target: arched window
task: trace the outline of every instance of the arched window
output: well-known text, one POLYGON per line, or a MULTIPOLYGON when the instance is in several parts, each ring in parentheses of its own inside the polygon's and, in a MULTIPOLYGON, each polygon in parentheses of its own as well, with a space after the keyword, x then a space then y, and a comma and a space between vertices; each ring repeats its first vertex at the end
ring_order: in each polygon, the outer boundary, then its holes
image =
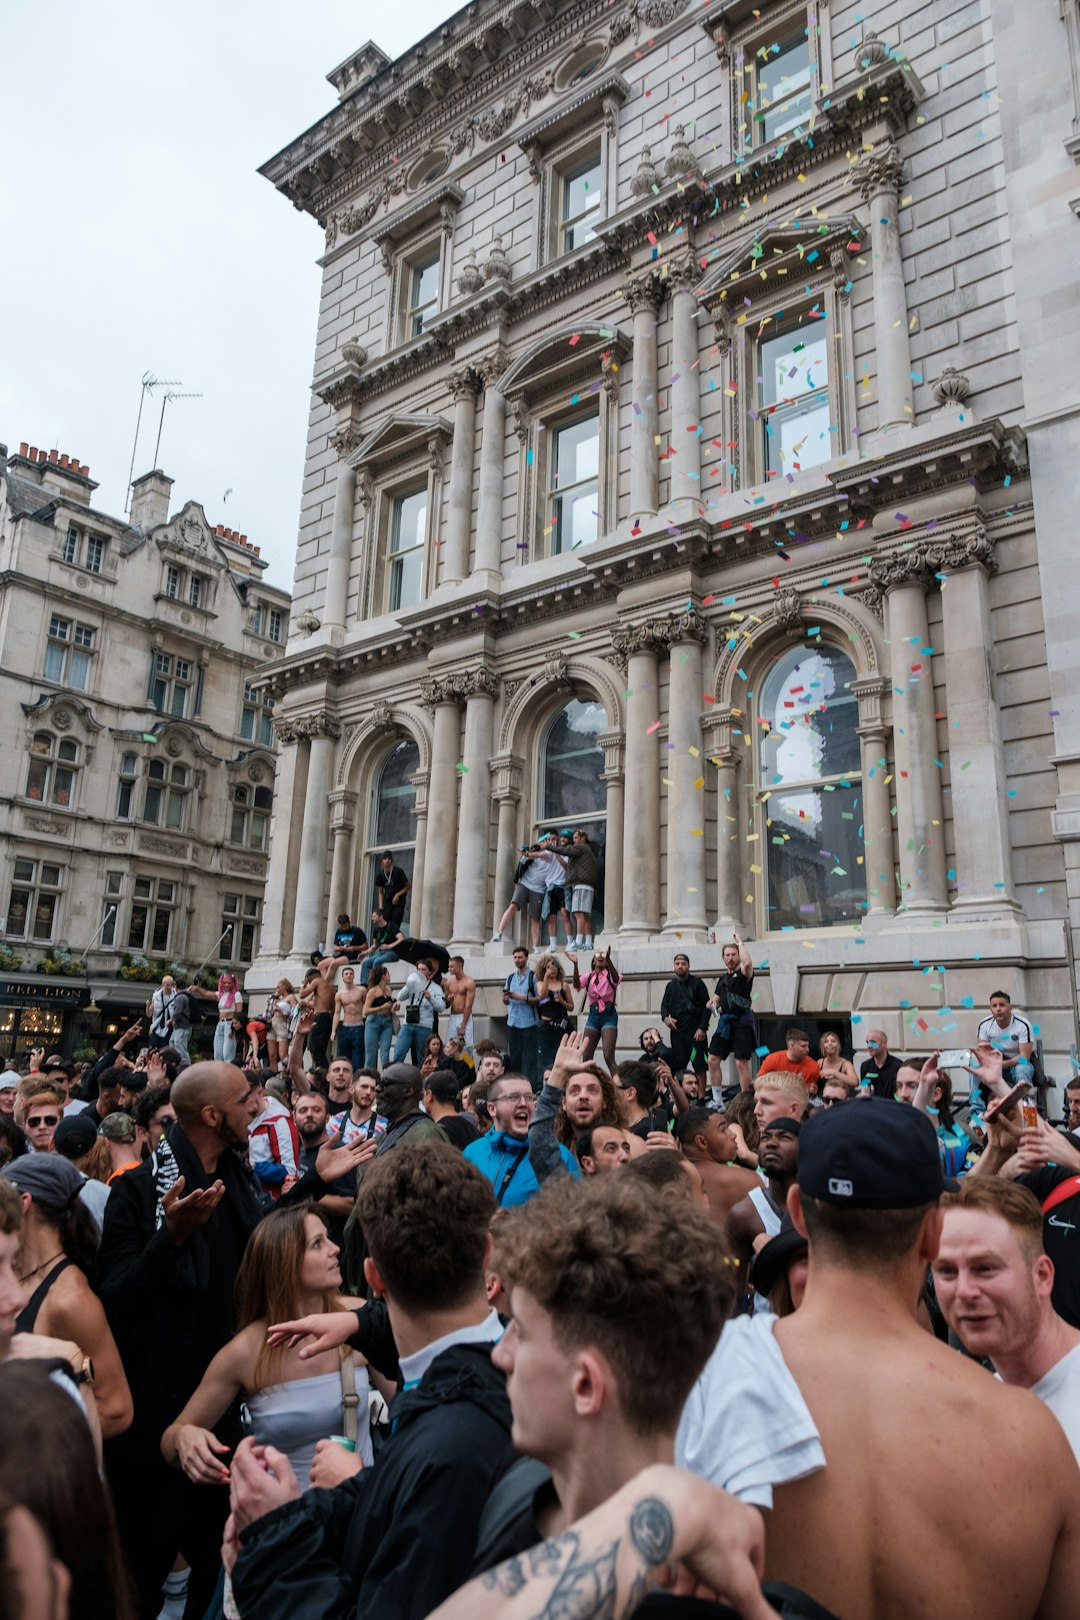
MULTIPOLYGON (((383 762, 375 777, 368 819, 367 846, 365 850, 359 902, 355 920, 367 930, 376 899, 375 887, 383 852, 391 851, 395 865, 403 870, 411 883, 415 856, 415 809, 416 789, 410 778, 420 769, 419 751, 412 739, 398 742, 383 762)), ((407 931, 411 894, 406 901, 404 926, 407 931)))
POLYGON ((852 688, 858 674, 850 658, 842 651, 826 644, 814 648, 799 647, 786 654, 768 671, 757 702, 759 835, 764 856, 766 928, 829 926, 858 919, 866 908, 866 877, 863 859, 861 772, 857 697, 852 688))
POLYGON ((540 767, 539 817, 536 824, 536 834, 583 828, 600 860, 601 882, 594 901, 593 932, 597 933, 603 927, 602 910, 604 852, 606 841, 606 785, 603 779, 606 758, 597 738, 608 727, 604 706, 593 699, 571 699, 551 722, 541 750, 540 767))
POLYGON ((31 741, 26 793, 28 798, 62 808, 69 808, 74 805, 78 781, 79 745, 70 739, 58 739, 53 733, 42 731, 34 734, 31 741))

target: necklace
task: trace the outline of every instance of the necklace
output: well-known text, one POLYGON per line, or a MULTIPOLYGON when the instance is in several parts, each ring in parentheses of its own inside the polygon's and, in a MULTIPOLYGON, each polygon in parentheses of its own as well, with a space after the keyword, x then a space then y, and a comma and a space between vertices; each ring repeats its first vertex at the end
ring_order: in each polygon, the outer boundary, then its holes
POLYGON ((26 1273, 20 1274, 18 1280, 23 1282, 34 1276, 51 1264, 54 1261, 62 1257, 64 1252, 62 1249, 45 1261, 26 1273))

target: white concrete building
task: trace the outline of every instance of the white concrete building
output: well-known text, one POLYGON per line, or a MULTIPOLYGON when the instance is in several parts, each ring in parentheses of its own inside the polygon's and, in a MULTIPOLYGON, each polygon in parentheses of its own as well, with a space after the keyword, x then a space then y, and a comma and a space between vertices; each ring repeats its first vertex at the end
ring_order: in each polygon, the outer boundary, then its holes
POLYGON ((1075 0, 712 0, 476 0, 393 63, 370 42, 330 75, 339 103, 261 170, 326 236, 291 640, 271 679, 283 745, 261 954, 249 983, 298 967, 341 909, 365 916, 382 847, 412 870, 411 931, 459 943, 497 1015, 506 954, 484 944, 508 897, 518 846, 544 827, 586 823, 606 854, 600 929, 628 978, 622 999, 632 1033, 654 1012, 678 941, 704 972, 720 962, 706 930, 752 938, 762 1017, 844 1025, 855 1047, 880 1022, 899 1051, 968 1044, 991 989, 1004 986, 1037 1024, 1049 1071, 1063 1073, 1075 1042, 1080 816, 1077 590, 1067 509, 1077 457, 1080 24, 1075 0))
POLYGON ((120 968, 145 961, 159 978, 170 964, 233 966, 242 974, 258 949, 276 768, 270 699, 251 683, 284 648, 291 598, 262 580, 266 564, 246 537, 210 524, 196 501, 169 518, 170 479, 157 470, 134 481, 129 519, 107 515, 90 504, 96 486, 79 460, 23 443, 15 456, 0 447, 0 748, 6 762, 0 816, 0 1056, 21 1055, 36 1045, 102 1044, 118 1015, 140 1006, 153 986, 119 977, 120 968), (92 993, 102 1012, 82 1013, 92 993))

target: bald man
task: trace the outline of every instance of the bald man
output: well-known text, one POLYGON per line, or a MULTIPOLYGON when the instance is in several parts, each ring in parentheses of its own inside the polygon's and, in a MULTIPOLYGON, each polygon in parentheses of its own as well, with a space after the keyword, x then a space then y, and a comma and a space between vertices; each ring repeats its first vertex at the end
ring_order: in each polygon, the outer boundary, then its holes
MULTIPOLYGON (((259 1103, 243 1070, 221 1061, 191 1065, 172 1085, 170 1099, 178 1120, 149 1159, 114 1183, 106 1209, 99 1263, 101 1297, 128 1376, 134 1402, 134 1421, 126 1434, 106 1446, 106 1467, 121 1536, 137 1587, 139 1615, 149 1620, 160 1610, 162 1583, 180 1552, 190 1564, 188 1612, 205 1613, 216 1585, 221 1537, 229 1506, 226 1488, 193 1484, 164 1463, 159 1448, 161 1434, 183 1408, 216 1352, 233 1336, 235 1281, 247 1240, 261 1216, 254 1179, 243 1155, 259 1103)), ((356 1152, 329 1142, 308 1174, 278 1203, 317 1198, 332 1190, 327 1183, 355 1168, 356 1152)), ((230 1447, 240 1439, 239 1412, 233 1408, 215 1430, 230 1447)))

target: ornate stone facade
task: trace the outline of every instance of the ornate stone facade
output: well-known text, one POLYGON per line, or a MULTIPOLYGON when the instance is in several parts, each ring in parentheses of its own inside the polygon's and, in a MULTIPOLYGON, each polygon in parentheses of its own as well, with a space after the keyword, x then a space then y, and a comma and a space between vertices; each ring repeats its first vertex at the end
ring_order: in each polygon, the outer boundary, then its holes
MULTIPOLYGON (((1060 1057, 1077 1036, 1067 940, 1069 844, 1080 846, 1080 767, 1052 760, 1051 722, 1026 691, 1045 664, 1038 492, 1020 431, 1046 370, 1024 364, 1013 315, 1018 292, 1004 249, 1014 205, 999 136, 995 88, 985 61, 972 57, 944 91, 932 31, 897 36, 890 8, 870 3, 854 40, 831 6, 772 0, 693 11, 685 0, 514 5, 479 0, 395 63, 375 67, 327 117, 263 168, 276 187, 328 230, 326 301, 297 564, 297 619, 279 680, 286 716, 338 715, 343 738, 291 729, 293 824, 275 827, 271 885, 277 934, 259 968, 266 982, 318 942, 339 902, 366 910, 381 827, 393 824, 413 866, 412 927, 460 943, 495 1018, 504 953, 491 942, 522 843, 547 826, 587 819, 606 850, 602 927, 628 972, 656 984, 679 937, 713 963, 707 928, 756 935, 762 1012, 881 1021, 899 1050, 951 1043, 943 996, 896 962, 942 964, 953 1000, 1007 984, 1060 1057), (756 77, 765 47, 788 36, 808 39, 811 90, 779 117, 760 103, 756 77), (1000 226, 993 246, 978 245, 949 202, 970 178, 1000 226), (327 782, 356 795, 355 829, 328 839, 321 795, 327 782), (952 135, 969 124, 986 134, 977 157, 952 135), (431 303, 415 308, 416 270, 426 265, 431 303), (352 469, 326 461, 350 432, 352 469), (814 733, 805 751, 784 741, 791 728, 814 733), (399 563, 406 515, 418 542, 399 563), (934 1016, 901 1015, 924 998, 934 1016)), ((1076 105, 1065 64, 1077 31, 1072 7, 1056 54, 1039 19, 1044 61, 1063 59, 1052 119, 1065 173, 1076 105)), ((997 10, 981 0, 978 21, 989 39, 997 10)), ((968 18, 962 0, 943 0, 942 18, 968 18)))

